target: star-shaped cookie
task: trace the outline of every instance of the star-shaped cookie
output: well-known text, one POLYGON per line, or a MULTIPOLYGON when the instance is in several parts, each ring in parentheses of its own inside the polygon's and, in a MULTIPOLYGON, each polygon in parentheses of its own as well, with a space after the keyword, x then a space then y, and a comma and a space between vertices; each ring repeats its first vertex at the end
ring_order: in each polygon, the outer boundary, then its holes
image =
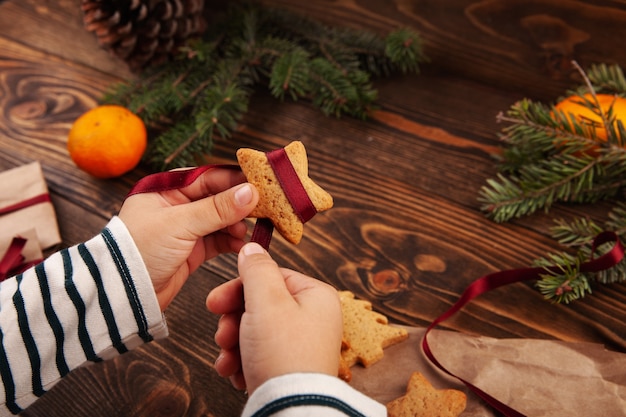
POLYGON ((467 396, 463 392, 452 389, 447 389, 437 390, 431 384, 420 372, 414 372, 411 377, 408 383, 406 394, 388 403, 387 408, 389 417, 456 417, 460 415, 466 407, 467 396))
MULTIPOLYGON (((294 244, 300 243, 303 233, 303 224, 290 203, 269 162, 265 153, 257 150, 246 148, 242 148, 237 151, 237 158, 240 166, 248 181, 256 186, 260 194, 259 202, 249 217, 270 219, 279 233, 288 241, 294 244)), ((306 151, 303 142, 295 141, 287 145, 284 149, 295 171, 317 212, 327 210, 333 206, 332 196, 315 183, 308 175, 308 163, 306 151)))

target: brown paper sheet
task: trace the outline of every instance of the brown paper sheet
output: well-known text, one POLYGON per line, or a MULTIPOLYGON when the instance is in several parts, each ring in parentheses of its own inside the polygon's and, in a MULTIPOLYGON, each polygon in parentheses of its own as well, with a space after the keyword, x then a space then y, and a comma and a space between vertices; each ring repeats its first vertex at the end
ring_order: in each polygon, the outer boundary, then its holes
MULTIPOLYGON (((23 234, 30 229, 35 229, 41 249, 46 249, 61 242, 56 216, 52 203, 46 202, 21 209, 17 211, 0 216, 0 240, 8 245, 13 237, 23 234)), ((9 170, 0 172, 0 208, 7 207, 25 200, 48 192, 47 185, 38 161, 9 170)))
MULTIPOLYGON (((476 337, 450 331, 434 330, 429 335, 429 343, 435 356, 447 369, 477 386, 496 398, 529 417, 626 416, 626 354, 608 351, 601 345, 589 343, 576 343, 530 339, 497 339, 485 337, 476 337)), ((368 368, 353 367, 352 386, 384 404, 404 394, 409 377, 413 371, 420 371, 437 389, 454 388, 466 392, 468 399, 467 407, 461 416, 497 416, 495 412, 460 382, 440 371, 428 361, 421 349, 421 341, 425 328, 408 328, 409 340, 385 349, 385 358, 368 368)))

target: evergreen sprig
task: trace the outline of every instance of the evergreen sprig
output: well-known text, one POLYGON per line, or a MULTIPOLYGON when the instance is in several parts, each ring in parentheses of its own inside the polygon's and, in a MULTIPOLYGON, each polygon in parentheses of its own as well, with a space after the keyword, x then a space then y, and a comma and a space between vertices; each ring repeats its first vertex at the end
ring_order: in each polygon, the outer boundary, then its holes
POLYGON ((138 114, 150 129, 150 141, 144 160, 158 170, 203 163, 202 158, 210 153, 215 137, 229 137, 248 108, 249 99, 256 87, 265 86, 276 99, 307 100, 327 115, 339 117, 343 115, 366 118, 378 95, 371 82, 371 77, 388 75, 395 71, 417 73, 420 63, 426 62, 419 34, 406 28, 395 31, 384 38, 370 32, 331 27, 291 12, 254 5, 236 5, 208 30, 202 39, 188 42, 176 59, 163 65, 147 69, 134 80, 116 85, 102 100, 107 103, 122 104, 138 114))
MULTIPOLYGON (((620 66, 594 65, 586 73, 579 69, 586 83, 578 88, 568 91, 566 96, 578 96, 581 103, 597 115, 606 132, 606 139, 597 135, 597 125, 560 111, 556 107, 525 99, 515 104, 505 113, 498 115, 498 121, 509 123, 499 135, 506 145, 500 157, 499 173, 496 178, 487 180, 487 184, 481 188, 479 199, 486 214, 496 222, 503 222, 531 214, 539 210, 547 212, 555 203, 590 203, 617 198, 626 184, 626 130, 612 108, 602 110, 596 95, 602 93, 626 97, 626 79, 620 66)), ((603 230, 615 231, 624 245, 626 229, 626 204, 618 201, 608 215, 608 221, 601 226, 586 218, 581 218, 568 222, 559 219, 551 230, 552 237, 564 246, 565 250, 536 260, 536 266, 548 267, 557 266, 559 273, 546 271, 536 285, 546 298, 558 303, 568 303, 591 293, 593 282, 606 283, 626 281, 626 260, 607 270, 596 273, 583 272, 579 265, 610 250, 610 244, 603 244, 592 253, 594 238, 603 230)))
POLYGON ((606 243, 594 249, 593 245, 595 237, 604 230, 616 232, 623 246, 625 242, 626 224, 626 204, 619 201, 609 214, 609 219, 602 227, 591 220, 583 218, 576 219, 569 223, 559 219, 551 230, 553 238, 566 247, 574 250, 573 254, 565 251, 559 253, 551 254, 546 257, 537 259, 535 265, 545 267, 558 266, 560 270, 557 274, 546 272, 536 284, 538 288, 544 297, 558 303, 568 303, 592 293, 593 283, 607 284, 626 281, 626 258, 611 268, 596 272, 587 272, 581 271, 581 264, 593 258, 597 258, 612 249, 613 243, 606 243))

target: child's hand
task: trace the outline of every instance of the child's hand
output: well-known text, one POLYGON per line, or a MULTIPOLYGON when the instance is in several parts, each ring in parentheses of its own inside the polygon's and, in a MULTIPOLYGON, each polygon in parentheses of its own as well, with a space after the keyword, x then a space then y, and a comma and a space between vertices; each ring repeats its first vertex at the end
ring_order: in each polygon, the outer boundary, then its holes
POLYGON ((269 378, 296 372, 311 372, 337 375, 342 334, 342 315, 337 291, 327 284, 294 271, 279 268, 266 251, 255 243, 249 243, 240 250, 238 264, 240 277, 228 282, 213 290, 207 298, 207 306, 213 313, 222 314, 215 337, 216 342, 222 349, 214 367, 220 375, 230 377, 232 384, 239 389, 247 388, 250 394, 269 378))
POLYGON ((243 245, 247 228, 243 220, 258 203, 258 191, 250 184, 241 184, 246 180, 241 172, 227 169, 214 168, 204 173, 192 184, 182 189, 133 195, 124 202, 119 214, 120 219, 124 222, 141 254, 150 275, 162 311, 166 308, 180 290, 191 272, 198 268, 204 261, 225 252, 238 251, 243 245))

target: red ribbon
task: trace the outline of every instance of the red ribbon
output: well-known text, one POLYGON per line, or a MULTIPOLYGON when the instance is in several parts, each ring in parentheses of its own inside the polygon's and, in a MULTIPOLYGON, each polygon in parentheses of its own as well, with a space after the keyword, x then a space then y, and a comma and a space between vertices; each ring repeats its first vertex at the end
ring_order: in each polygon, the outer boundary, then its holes
POLYGON ((24 256, 22 255, 22 251, 26 244, 27 239, 19 237, 14 237, 11 242, 6 252, 0 261, 0 282, 1 282, 12 276, 16 275, 20 273, 42 261, 42 259, 38 259, 27 262, 24 262, 24 256))
MULTIPOLYGON (((561 272, 557 266, 549 268, 537 267, 501 271, 481 277, 468 286, 454 305, 430 324, 425 333, 422 342, 422 347, 429 360, 444 372, 458 379, 494 408, 508 417, 524 417, 524 415, 501 402, 467 381, 455 375, 444 367, 435 357, 428 343, 428 335, 431 330, 457 312, 472 300, 484 293, 512 283, 539 279, 542 274, 561 272)), ((290 203, 302 222, 308 221, 316 211, 283 148, 266 154, 271 165, 290 203)), ((142 179, 131 189, 128 196, 139 193, 164 191, 188 186, 203 173, 212 168, 240 169, 238 165, 207 165, 193 169, 172 171, 153 174, 142 179)), ((595 238, 592 253, 602 244, 613 242, 614 246, 610 251, 596 259, 583 263, 579 269, 583 272, 598 272, 613 267, 624 258, 624 249, 618 236, 612 232, 603 232, 595 238)), ((271 240, 273 225, 270 220, 259 218, 255 226, 251 240, 257 242, 267 249, 271 240)))
POLYGON ((19 237, 14 237, 11 242, 7 251, 0 262, 0 281, 2 281, 9 277, 13 275, 11 272, 20 265, 21 265, 25 258, 21 253, 25 245, 27 240, 23 238, 19 237))
MULTIPOLYGON (((454 305, 432 322, 427 328, 422 340, 422 347, 429 360, 441 370, 459 380, 496 410, 502 413, 507 417, 524 417, 524 415, 493 397, 469 382, 457 376, 444 367, 435 357, 428 343, 428 334, 436 326, 449 318, 472 300, 482 294, 506 285, 523 281, 540 279, 543 274, 562 272, 558 266, 545 268, 541 267, 507 270, 494 273, 479 278, 468 286, 454 305)), ((580 266, 581 272, 599 272, 617 265, 624 258, 624 249, 620 240, 615 232, 601 232, 594 240, 592 250, 592 258, 580 266), (614 243, 613 249, 598 258, 594 258, 593 255, 598 247, 605 243, 614 243)))
MULTIPOLYGON (((282 148, 266 153, 266 157, 284 192, 290 204, 301 222, 305 223, 311 219, 318 211, 315 207, 297 174, 284 148, 282 148)), ((250 241, 257 242, 268 251, 274 227, 269 219, 258 219, 250 241)))
MULTIPOLYGON (((12 276, 20 273, 42 261, 42 259, 33 260, 25 263, 22 251, 26 244, 27 240, 20 237, 14 237, 11 242, 6 252, 0 260, 0 282, 12 276)), ((34 205, 51 201, 50 197, 48 193, 44 193, 14 204, 0 208, 0 216, 8 214, 34 205)))
POLYGON ((282 148, 266 153, 267 158, 290 204, 301 222, 305 224, 318 212, 298 176, 284 148, 282 148))
POLYGON ((0 215, 8 214, 12 212, 17 211, 30 206, 42 203, 51 201, 50 197, 48 193, 44 193, 28 199, 19 202, 15 204, 0 208, 0 215))
POLYGON ((182 188, 192 184, 200 175, 209 170, 215 168, 240 169, 238 165, 230 164, 213 164, 195 168, 175 170, 157 173, 149 175, 139 180, 131 189, 127 195, 127 197, 131 196, 135 194, 153 192, 160 192, 182 188))
MULTIPOLYGON (((309 220, 317 213, 316 209, 298 176, 283 147, 265 154, 289 202, 300 220, 304 223, 309 220)), ((153 174, 140 179, 131 189, 127 197, 138 193, 159 192, 182 188, 192 184, 200 175, 209 170, 215 168, 240 169, 239 165, 227 164, 214 164, 196 168, 170 171, 153 174)), ((258 243, 267 250, 271 241, 274 226, 269 219, 258 218, 250 240, 258 243)))

